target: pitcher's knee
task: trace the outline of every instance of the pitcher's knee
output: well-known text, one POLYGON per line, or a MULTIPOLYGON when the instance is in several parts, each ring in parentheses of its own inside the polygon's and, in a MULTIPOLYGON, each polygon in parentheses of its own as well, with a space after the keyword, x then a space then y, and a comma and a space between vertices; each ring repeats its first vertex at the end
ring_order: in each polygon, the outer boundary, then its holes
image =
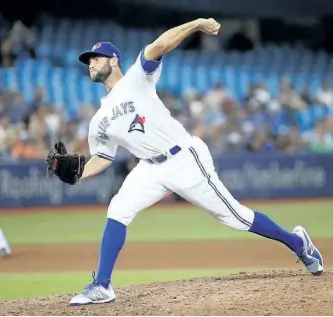
POLYGON ((135 217, 135 213, 134 213, 129 210, 123 208, 119 208, 115 205, 110 204, 107 214, 107 218, 115 220, 125 225, 125 226, 129 226, 129 225, 135 217))
POLYGON ((239 230, 248 231, 251 227, 253 223, 254 219, 254 211, 249 208, 240 204, 235 208, 229 206, 227 214, 221 215, 221 217, 218 217, 221 223, 222 223, 234 229, 239 230))

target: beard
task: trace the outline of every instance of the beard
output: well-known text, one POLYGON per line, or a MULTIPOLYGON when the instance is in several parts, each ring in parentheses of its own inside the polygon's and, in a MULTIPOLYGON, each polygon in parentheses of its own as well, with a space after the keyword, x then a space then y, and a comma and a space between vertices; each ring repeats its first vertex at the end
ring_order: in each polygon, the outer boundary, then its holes
POLYGON ((93 82, 100 83, 104 83, 109 76, 110 76, 112 72, 112 68, 108 65, 104 67, 103 68, 103 69, 99 71, 96 71, 92 76, 91 74, 91 79, 93 82))

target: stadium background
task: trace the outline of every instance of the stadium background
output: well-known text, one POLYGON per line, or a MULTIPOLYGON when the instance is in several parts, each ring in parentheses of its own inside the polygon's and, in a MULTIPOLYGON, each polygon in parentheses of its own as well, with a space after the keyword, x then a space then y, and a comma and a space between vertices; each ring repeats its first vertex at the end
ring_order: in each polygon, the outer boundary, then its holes
MULTIPOLYGON (((311 232, 324 253, 326 266, 333 267, 332 244, 333 142, 333 7, 326 0, 308 1, 222 1, 102 0, 87 4, 59 1, 30 1, 27 8, 19 11, 9 2, 1 3, 0 26, 1 51, 0 86, 0 224, 13 248, 10 256, 0 258, 0 300, 47 294, 79 291, 89 280, 89 272, 97 268, 99 242, 104 224, 106 206, 136 161, 128 152, 119 149, 114 166, 101 175, 71 188, 54 178, 46 179, 44 159, 53 142, 60 139, 68 145, 70 151, 89 155, 86 140, 89 120, 98 107, 100 97, 105 93, 103 87, 90 82, 86 68, 78 63, 77 54, 100 41, 113 41, 122 51, 124 56, 123 70, 127 70, 143 46, 169 28, 199 17, 214 17, 222 23, 219 37, 209 37, 199 33, 192 36, 164 59, 163 72, 157 88, 160 96, 172 113, 188 130, 204 139, 210 146, 218 172, 226 185, 236 197, 247 202, 250 207, 263 210, 290 229, 297 224, 304 224, 311 232)), ((223 275, 234 272, 260 270, 270 268, 298 268, 294 257, 279 245, 222 227, 200 210, 182 203, 182 198, 171 195, 156 207, 142 212, 130 227, 128 241, 118 264, 113 283, 115 287, 144 282, 174 280, 189 277, 223 275)))

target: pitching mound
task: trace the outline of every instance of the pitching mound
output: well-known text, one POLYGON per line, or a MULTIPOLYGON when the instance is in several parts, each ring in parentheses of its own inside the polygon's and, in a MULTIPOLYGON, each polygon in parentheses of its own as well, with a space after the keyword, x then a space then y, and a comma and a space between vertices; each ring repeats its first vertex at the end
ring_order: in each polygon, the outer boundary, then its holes
POLYGON ((259 273, 242 273, 225 277, 204 278, 162 283, 157 283, 127 287, 117 289, 117 302, 108 304, 73 307, 68 307, 68 301, 73 294, 54 295, 37 298, 7 301, 0 304, 0 315, 107 315, 111 316, 124 315, 333 315, 333 270, 325 272, 322 276, 316 277, 302 271, 292 271, 267 271, 259 273))

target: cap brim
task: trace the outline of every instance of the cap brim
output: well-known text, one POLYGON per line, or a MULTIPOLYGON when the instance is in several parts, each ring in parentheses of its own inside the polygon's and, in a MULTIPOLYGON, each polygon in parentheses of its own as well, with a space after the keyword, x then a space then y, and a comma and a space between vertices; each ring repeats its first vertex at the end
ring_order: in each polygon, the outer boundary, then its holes
POLYGON ((90 58, 97 56, 100 56, 109 57, 109 56, 99 53, 95 52, 88 51, 81 53, 79 56, 79 61, 84 64, 89 65, 89 62, 90 58))

